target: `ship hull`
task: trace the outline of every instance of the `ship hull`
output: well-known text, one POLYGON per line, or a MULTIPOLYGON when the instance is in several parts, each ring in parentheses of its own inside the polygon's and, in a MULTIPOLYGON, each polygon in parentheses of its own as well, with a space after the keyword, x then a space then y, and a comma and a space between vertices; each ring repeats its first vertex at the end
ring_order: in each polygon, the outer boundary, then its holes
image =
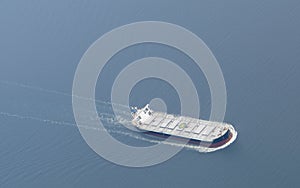
POLYGON ((148 135, 157 137, 165 139, 168 138, 167 142, 170 141, 178 143, 182 143, 193 147, 197 147, 199 151, 208 152, 215 151, 226 147, 230 145, 237 137, 237 133, 232 125, 227 123, 219 122, 209 121, 198 119, 193 118, 185 116, 177 116, 172 114, 168 114, 160 112, 155 112, 150 109, 148 104, 144 108, 140 109, 134 108, 132 124, 138 129, 148 135))
MULTIPOLYGON (((233 133, 229 131, 223 136, 216 141, 210 142, 200 140, 184 138, 185 137, 181 137, 174 135, 166 134, 158 132, 150 131, 146 131, 143 133, 151 136, 160 138, 165 139, 169 138, 171 135, 171 141, 173 141, 181 143, 186 143, 190 145, 196 146, 200 146, 210 148, 217 148, 222 146, 229 142, 232 138, 233 137, 233 133)), ((144 131, 145 130, 142 130, 140 131, 144 131)))

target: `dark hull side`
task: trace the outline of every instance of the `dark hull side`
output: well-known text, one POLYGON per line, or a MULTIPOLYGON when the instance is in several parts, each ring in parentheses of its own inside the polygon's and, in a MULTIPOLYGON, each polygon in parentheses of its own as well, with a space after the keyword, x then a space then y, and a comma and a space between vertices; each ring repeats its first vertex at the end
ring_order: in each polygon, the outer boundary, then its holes
POLYGON ((172 141, 186 143, 186 142, 191 145, 200 146, 210 148, 216 148, 221 146, 227 143, 232 137, 233 136, 231 132, 229 130, 221 137, 216 139, 212 142, 209 142, 192 139, 189 139, 177 136, 171 135, 166 134, 157 132, 149 131, 144 132, 144 134, 161 138, 165 139, 169 137, 169 136, 173 136, 171 138, 172 141))

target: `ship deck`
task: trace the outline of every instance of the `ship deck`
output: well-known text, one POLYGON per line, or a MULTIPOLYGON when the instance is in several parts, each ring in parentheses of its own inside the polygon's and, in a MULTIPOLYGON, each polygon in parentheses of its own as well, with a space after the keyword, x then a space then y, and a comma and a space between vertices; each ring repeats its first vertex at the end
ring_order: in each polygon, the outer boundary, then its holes
POLYGON ((136 125, 139 129, 146 131, 151 131, 159 133, 177 136, 185 138, 204 141, 208 142, 212 142, 213 140, 222 136, 225 134, 229 127, 229 125, 225 123, 215 122, 197 119, 189 117, 181 116, 177 116, 160 112, 153 112, 151 115, 143 118, 140 124, 136 125))

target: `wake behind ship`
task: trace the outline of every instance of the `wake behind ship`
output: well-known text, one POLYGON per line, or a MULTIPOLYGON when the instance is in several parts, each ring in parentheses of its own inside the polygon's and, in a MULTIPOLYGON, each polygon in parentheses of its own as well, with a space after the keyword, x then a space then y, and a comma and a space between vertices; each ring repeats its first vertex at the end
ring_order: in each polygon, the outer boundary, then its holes
POLYGON ((133 108, 132 116, 133 116, 132 122, 134 126, 143 131, 147 134, 153 135, 165 138, 171 136, 177 140, 189 143, 188 144, 199 148, 199 151, 210 152, 218 150, 226 147, 232 143, 237 137, 237 133, 232 125, 225 123, 209 121, 182 116, 176 116, 171 114, 167 114, 162 112, 155 112, 149 108, 148 104, 143 108, 139 109, 133 108))

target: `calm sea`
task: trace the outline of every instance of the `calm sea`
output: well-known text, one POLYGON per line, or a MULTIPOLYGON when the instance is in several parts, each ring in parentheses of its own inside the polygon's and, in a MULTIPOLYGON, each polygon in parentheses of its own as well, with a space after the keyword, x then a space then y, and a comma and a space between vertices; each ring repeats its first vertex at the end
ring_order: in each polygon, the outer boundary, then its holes
MULTIPOLYGON (((300 1, 253 1, 243 2, 236 0, 222 1, 192 1, 188 2, 160 1, 69 1, 15 1, 1 0, 0 5, 0 157, 0 187, 10 188, 21 187, 25 188, 40 187, 150 187, 299 187, 300 157, 299 141, 300 123, 299 113, 300 107, 300 34, 300 1), (107 161, 95 153, 83 140, 75 124, 72 108, 71 96, 74 73, 82 55, 93 42, 105 33, 116 27, 130 23, 145 20, 165 21, 185 27, 200 37, 209 47, 217 59, 223 72, 227 90, 227 107, 225 121, 233 124, 239 133, 238 140, 226 149, 212 153, 206 154, 189 149, 184 149, 171 159, 161 164, 145 168, 131 168, 119 166, 107 161)), ((208 84, 202 72, 188 57, 172 47, 149 43, 132 46, 116 54, 109 62, 99 77, 96 94, 98 100, 109 101, 112 83, 120 71, 131 62, 140 58, 154 56, 166 58, 175 62, 186 71, 195 83, 201 105, 201 118, 209 119, 211 102, 208 84)), ((150 100, 158 97, 164 99, 170 113, 180 113, 179 99, 173 87, 164 81, 152 77, 138 83, 132 90, 129 101, 133 105, 142 106, 150 100)), ((154 144, 142 139, 144 135, 128 136, 122 126, 113 124, 110 120, 110 105, 99 103, 98 107, 106 126, 114 130, 113 136, 121 141, 131 144, 154 144)))

